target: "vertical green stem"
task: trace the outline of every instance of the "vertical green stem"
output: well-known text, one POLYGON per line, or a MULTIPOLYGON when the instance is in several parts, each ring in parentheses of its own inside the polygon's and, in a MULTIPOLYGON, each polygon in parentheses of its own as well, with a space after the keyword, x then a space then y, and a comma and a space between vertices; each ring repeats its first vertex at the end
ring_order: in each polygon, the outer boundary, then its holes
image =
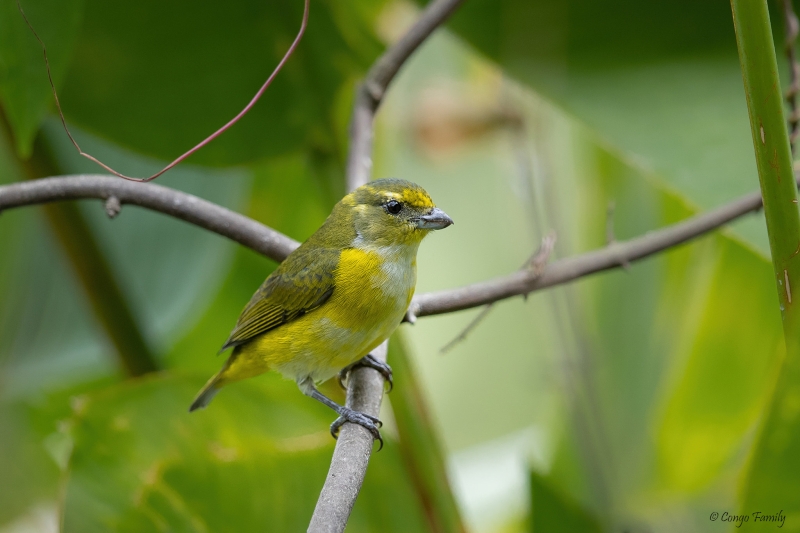
POLYGON ((744 490, 743 512, 769 512, 800 513, 800 460, 797 456, 800 442, 800 222, 790 148, 767 4, 766 0, 731 0, 733 16, 761 188, 786 345, 786 355, 754 448, 744 490))
POLYGON ((462 533, 466 531, 461 519, 448 479, 445 467, 445 459, 424 401, 423 394, 407 349, 400 334, 395 334, 391 339, 389 346, 389 359, 392 363, 395 379, 399 386, 391 394, 392 406, 399 432, 401 453, 410 473, 430 526, 431 531, 437 533, 462 533))
MULTIPOLYGON (((117 353, 120 364, 128 376, 138 376, 159 369, 156 361, 137 323, 133 312, 121 288, 86 219, 75 204, 62 202, 44 205, 43 209, 50 227, 60 244, 82 287, 96 318, 108 336, 117 353)), ((53 158, 40 133, 35 142, 33 154, 30 160, 21 163, 27 178, 31 179, 59 174, 53 158)))

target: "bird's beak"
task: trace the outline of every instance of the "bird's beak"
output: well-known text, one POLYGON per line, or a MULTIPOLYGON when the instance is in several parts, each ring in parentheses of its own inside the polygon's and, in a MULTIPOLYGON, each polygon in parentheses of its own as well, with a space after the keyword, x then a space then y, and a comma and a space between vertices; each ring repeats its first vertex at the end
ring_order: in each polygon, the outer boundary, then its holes
POLYGON ((438 208, 434 208, 429 214, 417 218, 416 223, 418 229, 433 230, 437 230, 445 228, 453 224, 453 221, 445 212, 438 208))

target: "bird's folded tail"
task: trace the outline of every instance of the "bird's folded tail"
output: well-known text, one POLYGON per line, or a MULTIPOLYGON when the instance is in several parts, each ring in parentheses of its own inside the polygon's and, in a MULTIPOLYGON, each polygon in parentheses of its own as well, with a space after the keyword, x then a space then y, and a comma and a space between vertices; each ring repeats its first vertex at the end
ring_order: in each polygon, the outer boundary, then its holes
POLYGON ((199 408, 203 408, 207 406, 219 390, 222 384, 220 381, 220 372, 209 380, 200 391, 191 405, 189 409, 189 413, 199 408))

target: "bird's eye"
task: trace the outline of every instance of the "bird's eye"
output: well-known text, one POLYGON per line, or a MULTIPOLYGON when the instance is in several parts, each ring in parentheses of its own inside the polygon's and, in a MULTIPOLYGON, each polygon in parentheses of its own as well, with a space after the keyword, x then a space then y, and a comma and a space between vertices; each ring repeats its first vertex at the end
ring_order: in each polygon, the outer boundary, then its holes
POLYGON ((395 200, 391 200, 385 204, 387 211, 391 214, 395 215, 399 213, 402 209, 402 204, 395 200))

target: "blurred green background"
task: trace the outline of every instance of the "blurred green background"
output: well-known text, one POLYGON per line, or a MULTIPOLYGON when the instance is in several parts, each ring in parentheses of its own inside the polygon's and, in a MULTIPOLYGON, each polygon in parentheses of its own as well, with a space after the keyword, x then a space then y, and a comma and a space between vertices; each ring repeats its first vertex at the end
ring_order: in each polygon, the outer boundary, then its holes
MULTIPOLYGON (((408 367, 384 405, 386 448, 374 457, 347 531, 445 531, 429 513, 441 510, 419 479, 444 467, 466 528, 474 532, 714 532, 735 530, 735 523, 710 520, 711 512, 785 514, 784 531, 800 531, 800 501, 785 491, 800 482, 800 461, 781 470, 760 498, 765 508, 741 508, 754 440, 779 370, 784 345, 763 218, 759 213, 668 253, 563 287, 499 303, 466 339, 443 355, 440 349, 461 332, 479 310, 423 319, 400 328, 390 356, 408 367), (418 393, 419 406, 410 409, 407 391, 418 393), (415 424, 425 408, 431 425, 415 424)), ((0 532, 209 531, 300 531, 306 528, 334 446, 326 431, 333 414, 300 394, 295 385, 271 374, 229 388, 205 412, 186 413, 195 392, 223 360, 214 356, 247 299, 276 264, 224 239, 168 217, 126 205, 111 222, 98 201, 82 201, 75 210, 14 209, 0 216, 0 532), (133 328, 161 371, 133 379, 122 372, 114 343, 96 314, 69 254, 86 254, 89 241, 121 291, 113 306, 130 308, 133 328), (86 222, 77 244, 55 229, 86 222)), ((730 8, 725 2, 604 0, 466 0, 460 11, 415 54, 392 85, 376 125, 374 177, 400 177, 421 183, 457 225, 426 240, 419 253, 419 292, 454 287, 516 270, 549 231, 557 232, 556 258, 605 246, 609 205, 616 239, 628 239, 726 202, 758 187, 730 8)), ((83 148, 126 174, 147 176, 206 136, 243 107, 283 54, 297 31, 303 2, 235 0, 219 4, 171 1, 29 0, 21 3, 47 47, 66 117, 83 148)), ((356 85, 374 59, 416 19, 420 5, 398 0, 312 0, 309 29, 297 52, 250 115, 183 165, 157 180, 251 216, 299 240, 309 237, 343 193, 347 124, 356 85)), ((75 152, 55 116, 40 49, 11 0, 0 0, 0 184, 56 173, 98 172, 75 152)), ((776 40, 783 39, 777 8, 773 14, 776 40)))

